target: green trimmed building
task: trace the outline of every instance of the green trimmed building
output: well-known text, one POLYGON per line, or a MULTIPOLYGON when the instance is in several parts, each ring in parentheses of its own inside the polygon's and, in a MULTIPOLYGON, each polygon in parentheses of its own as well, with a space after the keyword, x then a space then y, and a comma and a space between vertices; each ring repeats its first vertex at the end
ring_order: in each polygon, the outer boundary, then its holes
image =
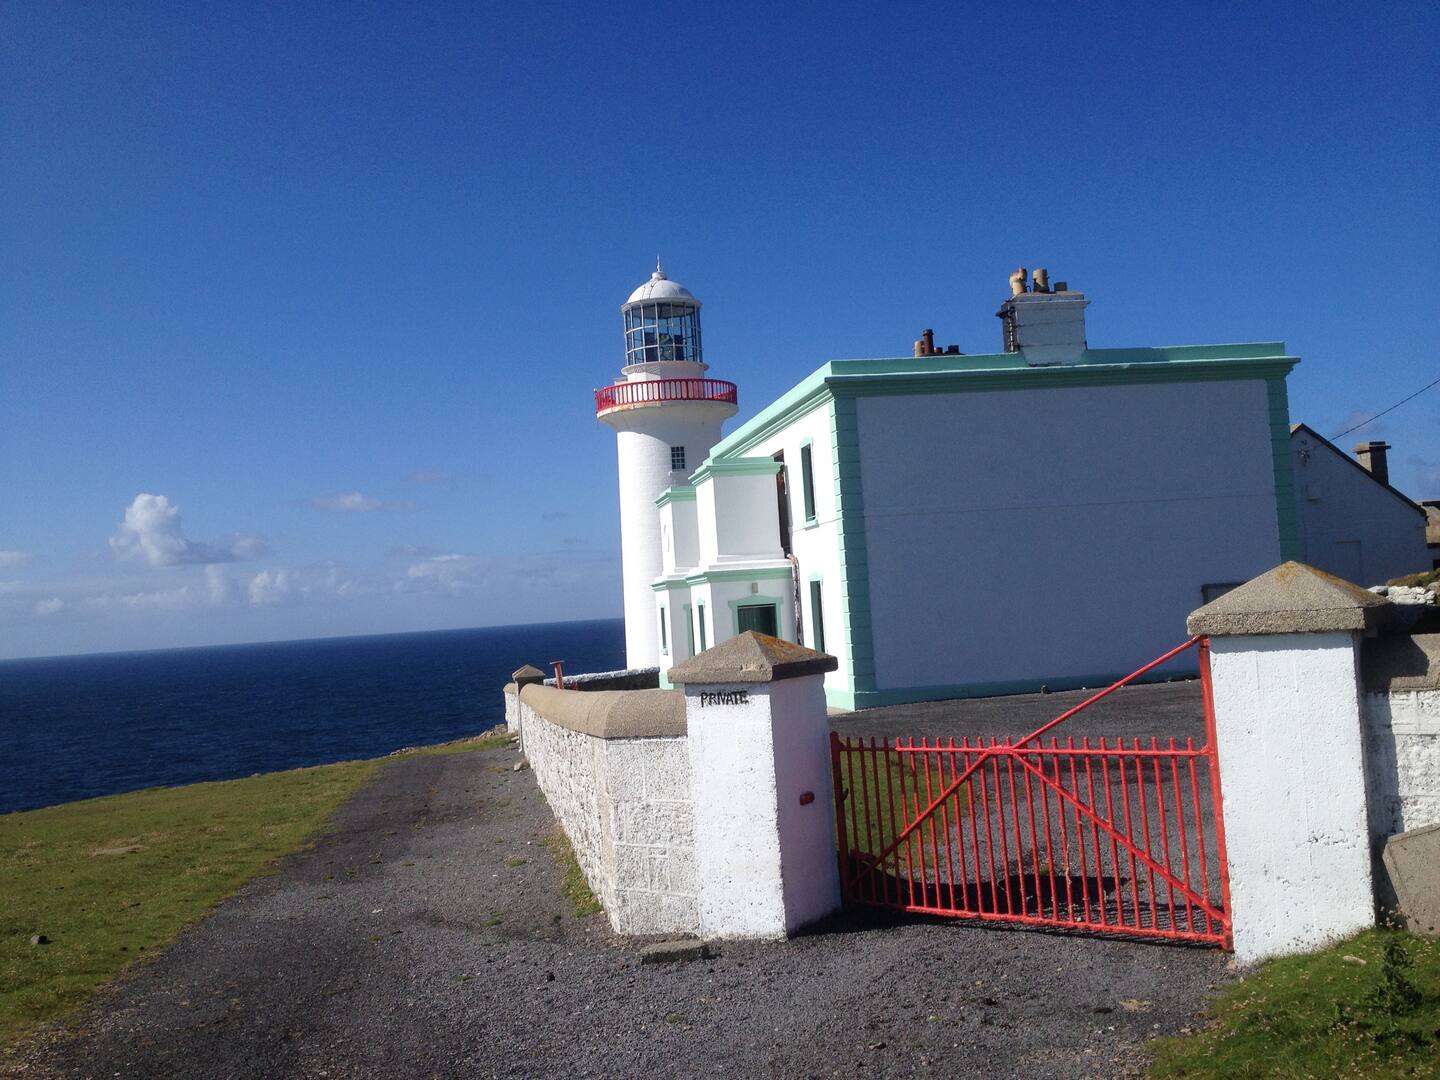
POLYGON ((1297 361, 1278 342, 1135 349, 1089 349, 1084 338, 1084 295, 1066 290, 1026 292, 1024 278, 1001 310, 1007 351, 983 356, 934 351, 927 334, 910 357, 828 362, 719 442, 683 485, 670 486, 657 498, 662 572, 652 581, 661 673, 688 656, 751 628, 834 653, 840 665, 825 681, 829 703, 844 708, 1095 685, 1120 677, 1182 639, 1188 611, 1298 553, 1285 377, 1297 361))

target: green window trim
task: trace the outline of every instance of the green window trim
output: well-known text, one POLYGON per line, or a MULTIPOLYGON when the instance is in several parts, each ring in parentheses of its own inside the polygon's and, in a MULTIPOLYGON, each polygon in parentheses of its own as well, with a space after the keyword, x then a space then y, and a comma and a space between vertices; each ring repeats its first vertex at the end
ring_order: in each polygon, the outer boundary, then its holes
POLYGON ((705 604, 701 603, 697 605, 697 619, 699 638, 699 651, 703 652, 708 648, 706 627, 705 620, 705 604))
POLYGON ((806 439, 801 442, 800 452, 802 497, 803 503, 804 523, 808 526, 816 523, 816 507, 812 447, 812 440, 806 439))
POLYGON ((811 630, 812 643, 810 647, 820 652, 826 652, 822 589, 822 579, 817 575, 812 575, 809 584, 810 614, 809 626, 811 630))
POLYGON ((783 637, 783 624, 781 618, 781 605, 787 601, 782 597, 753 594, 727 601, 731 612, 732 635, 737 635, 741 632, 739 628, 739 609, 743 607, 773 607, 777 637, 783 637))
POLYGON ((695 631, 693 619, 693 610, 691 604, 687 603, 683 605, 687 630, 687 642, 688 654, 692 656, 695 655, 695 631))

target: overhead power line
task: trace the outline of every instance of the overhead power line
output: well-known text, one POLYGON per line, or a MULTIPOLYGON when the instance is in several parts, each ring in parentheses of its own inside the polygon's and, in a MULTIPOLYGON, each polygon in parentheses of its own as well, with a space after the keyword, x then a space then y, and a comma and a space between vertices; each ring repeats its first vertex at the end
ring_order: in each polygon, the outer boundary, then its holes
POLYGON ((1359 424, 1353 426, 1331 437, 1333 439, 1338 439, 1372 423, 1380 417, 1392 411, 1430 389, 1440 384, 1440 379, 1436 379, 1430 383, 1398 402, 1366 419, 1359 424))

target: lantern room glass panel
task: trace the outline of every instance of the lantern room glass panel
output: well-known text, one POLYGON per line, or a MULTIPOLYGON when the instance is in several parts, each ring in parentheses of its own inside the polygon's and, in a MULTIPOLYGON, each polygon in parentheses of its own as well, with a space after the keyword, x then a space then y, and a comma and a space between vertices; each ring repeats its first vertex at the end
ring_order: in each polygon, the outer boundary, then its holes
POLYGON ((701 362, 702 357, 700 324, 698 307, 693 303, 681 301, 640 302, 624 312, 627 365, 666 361, 701 362))

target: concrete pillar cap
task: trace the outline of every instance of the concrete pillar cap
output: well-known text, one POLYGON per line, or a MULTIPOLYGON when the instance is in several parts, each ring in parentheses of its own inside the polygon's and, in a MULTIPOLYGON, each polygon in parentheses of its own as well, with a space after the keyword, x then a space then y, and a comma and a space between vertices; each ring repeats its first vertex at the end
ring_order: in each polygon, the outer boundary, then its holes
POLYGON ((531 679, 538 679, 542 680, 547 677, 545 673, 532 665, 527 664, 512 673, 512 680, 518 683, 531 679))
POLYGON ((1300 562, 1287 561, 1192 612, 1186 621, 1190 634, 1212 636, 1342 632, 1367 630, 1380 625, 1391 613, 1389 601, 1351 583, 1300 562))
POLYGON ((836 670, 839 661, 833 656, 754 631, 746 631, 686 660, 668 671, 670 683, 679 685, 693 684, 767 683, 836 670))

